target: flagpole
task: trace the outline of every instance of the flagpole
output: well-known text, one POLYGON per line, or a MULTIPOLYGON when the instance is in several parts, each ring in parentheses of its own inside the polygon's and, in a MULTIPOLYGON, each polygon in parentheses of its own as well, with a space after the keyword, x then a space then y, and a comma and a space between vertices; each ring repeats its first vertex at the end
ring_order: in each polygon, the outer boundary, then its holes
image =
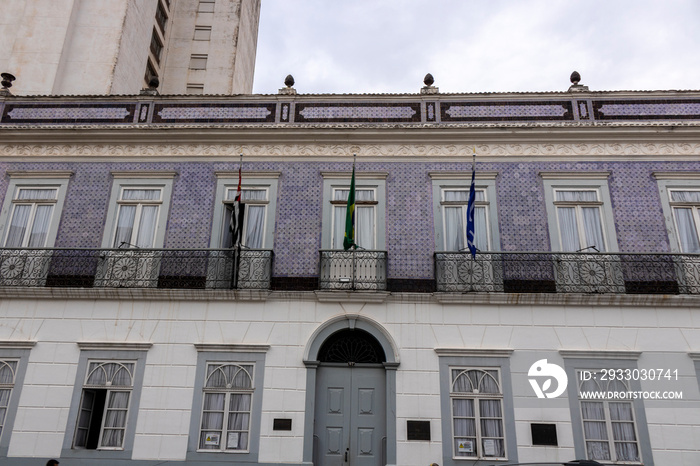
MULTIPOLYGON (((352 257, 352 283, 351 281, 352 290, 355 290, 355 281, 356 255, 357 245, 355 241, 355 216, 354 212, 355 208, 353 205, 352 221, 353 219, 352 237, 351 239, 353 244, 352 257)), ((355 201, 355 197, 356 191, 354 179, 355 175, 356 158, 356 154, 353 154, 353 163, 352 172, 351 189, 353 190, 352 194, 353 204, 355 201)))
POLYGON ((234 262, 232 282, 233 288, 237 288, 238 277, 238 273, 240 266, 241 245, 242 239, 242 233, 240 230, 241 200, 242 196, 242 172, 243 154, 241 150, 239 161, 238 181, 236 197, 234 201, 235 205, 234 212, 236 227, 234 240, 235 244, 234 253, 234 262))
POLYGON ((467 211, 467 226, 466 233, 467 245, 472 257, 472 273, 470 273, 469 287, 469 291, 473 290, 474 270, 477 264, 475 263, 476 257, 475 234, 474 216, 475 200, 475 170, 476 150, 474 145, 473 149, 472 164, 472 172, 467 211))

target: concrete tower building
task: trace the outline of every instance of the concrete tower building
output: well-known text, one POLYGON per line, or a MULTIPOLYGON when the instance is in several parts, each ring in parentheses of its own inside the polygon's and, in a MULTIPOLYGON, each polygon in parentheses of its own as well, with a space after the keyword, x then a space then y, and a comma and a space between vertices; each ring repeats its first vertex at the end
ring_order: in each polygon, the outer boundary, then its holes
POLYGON ((260 0, 86 0, 19 0, 3 4, 0 19, 0 39, 4 45, 0 51, 0 69, 20 77, 12 91, 22 95, 74 95, 137 94, 154 76, 160 79, 160 92, 171 94, 197 93, 230 94, 250 93, 252 89, 260 5, 260 0))

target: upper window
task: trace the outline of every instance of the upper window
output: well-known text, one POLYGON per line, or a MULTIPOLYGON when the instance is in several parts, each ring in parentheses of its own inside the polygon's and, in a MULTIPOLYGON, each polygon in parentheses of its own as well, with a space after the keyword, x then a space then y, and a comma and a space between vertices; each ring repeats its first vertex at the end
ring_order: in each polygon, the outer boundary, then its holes
POLYGON ((90 361, 84 383, 73 443, 74 448, 97 449, 123 449, 131 394, 134 382, 135 361, 90 361))
POLYGON ((135 187, 122 187, 118 202, 118 208, 116 228, 114 234, 113 248, 129 247, 150 248, 154 245, 156 227, 158 222, 158 216, 162 203, 163 189, 158 187, 154 189, 135 187))
MULTIPOLYGON (((243 247, 250 249, 271 249, 273 245, 274 224, 277 193, 277 178, 279 174, 275 172, 243 172, 242 179, 241 203, 243 204, 243 225, 241 243, 243 247)), ((217 172, 218 179, 215 205, 220 206, 215 209, 213 223, 211 248, 229 248, 233 246, 232 224, 234 204, 237 191, 238 179, 238 171, 233 172, 217 172)))
POLYGON ((600 196, 597 189, 584 190, 554 189, 554 198, 560 242, 562 250, 569 252, 589 249, 603 252, 607 250, 602 227, 602 217, 600 196))
POLYGON ((190 59, 189 69, 196 70, 205 70, 207 67, 208 55, 192 55, 190 59))
POLYGON ((541 173, 545 187, 545 200, 547 204, 550 236, 552 250, 566 252, 617 252, 617 244, 607 182, 608 173, 588 172, 577 178, 573 174, 552 172, 553 173, 541 173))
POLYGON ((700 242, 698 234, 700 223, 700 190, 693 190, 669 189, 669 198, 678 242, 681 252, 690 253, 700 253, 700 242))
MULTIPOLYGON (((361 248, 369 250, 376 250, 376 208, 377 204, 376 195, 376 188, 356 188, 355 193, 355 243, 361 248)), ((333 188, 333 197, 331 201, 333 209, 332 213, 333 217, 332 224, 332 249, 343 249, 343 244, 346 227, 347 201, 350 192, 349 187, 340 187, 338 188, 333 188)))
POLYGON ((24 247, 45 247, 49 228, 58 193, 58 188, 32 187, 19 187, 15 193, 10 222, 5 241, 5 247, 15 248, 24 247))
POLYGON ((199 450, 210 450, 236 452, 249 452, 249 443, 252 400, 254 390, 253 379, 254 364, 222 363, 208 363, 203 390, 203 397, 199 443, 199 450))
MULTIPOLYGON (((435 250, 440 251, 462 251, 467 249, 466 234, 466 223, 470 184, 469 174, 465 172, 431 172, 430 176, 433 184, 433 205, 435 233, 435 250)), ((477 172, 475 183, 474 228, 474 240, 479 251, 494 251, 499 249, 499 231, 496 210, 495 172, 477 172)))
MULTIPOLYGON (((355 189, 355 242, 360 248, 368 250, 385 250, 385 196, 386 174, 374 172, 356 172, 355 189)), ((350 192, 350 173, 326 172, 321 174, 324 178, 324 185, 323 226, 322 249, 343 249, 343 242, 346 229, 347 200, 350 192)))
POLYGON ((66 194, 68 178, 71 174, 67 172, 65 174, 51 173, 62 178, 50 179, 30 178, 33 174, 14 175, 10 172, 11 177, 8 194, 5 199, 0 220, 4 226, 3 231, 3 246, 9 248, 33 248, 54 247, 60 215, 66 194))
POLYGON ((215 5, 215 1, 213 0, 201 0, 199 1, 198 10, 196 10, 200 13, 213 13, 214 11, 215 5))
POLYGON ((211 38, 212 26, 195 26, 194 35, 193 40, 198 41, 209 41, 211 38))
POLYGON ((451 368, 451 390, 450 395, 452 408, 453 442, 453 454, 455 458, 505 458, 505 438, 503 420, 503 393, 501 387, 499 371, 495 369, 485 368, 451 368))
POLYGON ((654 176, 657 180, 662 209, 669 240, 671 253, 687 253, 691 254, 700 253, 700 172, 654 172, 654 176))
POLYGON ((112 202, 109 208, 103 241, 103 248, 157 248, 162 247, 164 240, 166 223, 172 187, 173 172, 153 173, 112 172, 115 180, 112 190, 112 202))
MULTIPOLYGON (((266 227, 268 200, 268 187, 259 187, 257 188, 248 188, 242 189, 241 196, 241 202, 244 206, 243 225, 241 243, 244 247, 258 249, 263 247, 266 227)), ((233 247, 233 239, 231 226, 233 221, 234 203, 237 192, 237 188, 226 188, 225 213, 222 236, 222 247, 233 247)))

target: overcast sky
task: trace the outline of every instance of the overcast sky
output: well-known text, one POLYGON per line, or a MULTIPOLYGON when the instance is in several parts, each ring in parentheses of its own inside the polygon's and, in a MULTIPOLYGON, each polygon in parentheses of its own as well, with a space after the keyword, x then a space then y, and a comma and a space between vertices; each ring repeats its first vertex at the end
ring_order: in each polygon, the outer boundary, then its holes
POLYGON ((591 90, 700 89, 700 0, 694 0, 276 0, 262 0, 254 93, 276 94, 288 73, 294 76, 298 93, 418 93, 426 73, 431 72, 441 92, 566 91, 572 71, 577 70, 591 90))

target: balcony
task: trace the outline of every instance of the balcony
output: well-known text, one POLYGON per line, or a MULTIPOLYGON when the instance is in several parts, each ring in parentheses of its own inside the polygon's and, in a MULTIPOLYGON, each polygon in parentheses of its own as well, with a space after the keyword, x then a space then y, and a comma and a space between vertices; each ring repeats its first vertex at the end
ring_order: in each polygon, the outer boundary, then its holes
POLYGON ((438 292, 459 293, 480 292, 532 293, 636 294, 700 294, 700 255, 681 254, 571 253, 490 252, 477 254, 474 260, 468 252, 435 252, 435 267, 436 287, 438 292))
POLYGON ((206 289, 234 289, 269 290, 270 286, 273 254, 272 250, 244 249, 239 252, 227 249, 62 249, 0 249, 0 286, 23 287, 131 288, 206 289))
POLYGON ((319 288, 323 290, 358 290, 385 291, 387 287, 387 251, 353 250, 348 251, 332 250, 320 250, 320 259, 319 288))

